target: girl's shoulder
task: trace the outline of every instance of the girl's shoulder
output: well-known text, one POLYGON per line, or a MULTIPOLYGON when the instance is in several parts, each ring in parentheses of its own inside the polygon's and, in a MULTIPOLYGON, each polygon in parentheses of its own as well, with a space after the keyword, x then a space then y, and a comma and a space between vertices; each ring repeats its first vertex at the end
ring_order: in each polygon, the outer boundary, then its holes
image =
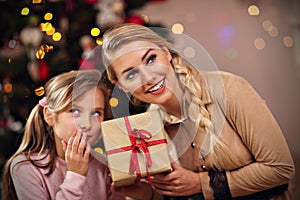
POLYGON ((29 156, 28 156, 23 153, 18 155, 14 158, 13 159, 11 165, 11 167, 20 166, 30 166, 32 165, 31 160, 37 161, 41 164, 45 164, 45 163, 49 162, 49 156, 45 153, 40 153, 42 154, 35 153, 29 156))

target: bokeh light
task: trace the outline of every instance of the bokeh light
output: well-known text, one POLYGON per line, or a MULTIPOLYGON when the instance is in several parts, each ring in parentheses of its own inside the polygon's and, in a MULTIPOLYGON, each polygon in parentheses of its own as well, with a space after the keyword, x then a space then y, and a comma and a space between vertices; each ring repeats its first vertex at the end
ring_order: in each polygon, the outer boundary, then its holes
POLYGON ((57 32, 52 35, 52 39, 55 41, 60 41, 62 37, 61 33, 57 32))
POLYGON ((45 20, 51 20, 53 18, 53 14, 48 12, 48 13, 45 14, 44 17, 45 20))
POLYGON ((283 42, 286 47, 292 47, 294 45, 294 41, 292 37, 290 36, 286 36, 283 38, 283 42))
POLYGON ((182 34, 184 30, 184 26, 181 24, 179 23, 175 23, 177 24, 173 24, 171 29, 173 33, 178 34, 182 34))
POLYGON ((96 42, 98 45, 102 45, 103 43, 103 39, 102 38, 98 38, 97 37, 96 42))
POLYGON ((263 21, 262 25, 264 30, 267 31, 271 31, 273 27, 273 25, 271 21, 270 20, 267 20, 263 21))
POLYGON ((29 9, 28 7, 24 7, 21 11, 21 15, 28 15, 30 10, 29 9))
POLYGON ((48 36, 52 36, 55 32, 56 30, 53 26, 50 30, 46 31, 46 33, 48 36))
POLYGON ((184 55, 188 58, 193 58, 194 57, 196 53, 194 48, 192 47, 186 47, 184 50, 184 55))
POLYGON ((116 107, 119 103, 117 98, 114 97, 110 99, 109 102, 110 106, 112 107, 116 107))
POLYGON ((256 49, 261 50, 265 48, 266 44, 264 39, 262 38, 256 38, 254 42, 254 47, 255 45, 256 49))
POLYGON ((39 49, 36 53, 36 58, 39 59, 43 59, 45 55, 45 52, 43 50, 39 49))
POLYGON ((96 27, 94 28, 92 28, 91 31, 91 35, 94 36, 98 36, 100 33, 100 29, 96 27))
POLYGON ((36 95, 39 96, 45 95, 44 94, 45 92, 44 87, 40 86, 42 87, 39 87, 34 90, 36 95))
POLYGON ((32 0, 33 5, 34 4, 38 4, 42 3, 42 0, 32 0))
POLYGON ((260 14, 260 12, 259 8, 255 5, 252 5, 248 7, 248 11, 249 15, 256 16, 260 14))
POLYGON ((4 92, 8 93, 12 92, 13 87, 11 83, 8 83, 4 84, 4 88, 3 86, 4 92))

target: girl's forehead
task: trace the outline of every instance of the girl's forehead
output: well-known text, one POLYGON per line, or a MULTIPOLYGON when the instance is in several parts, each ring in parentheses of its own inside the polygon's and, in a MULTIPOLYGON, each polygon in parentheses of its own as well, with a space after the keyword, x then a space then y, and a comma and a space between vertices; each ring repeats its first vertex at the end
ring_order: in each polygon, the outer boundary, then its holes
POLYGON ((123 45, 119 48, 115 50, 112 61, 111 63, 112 63, 116 60, 122 56, 127 54, 130 53, 134 52, 138 52, 142 50, 151 49, 161 49, 160 47, 153 43, 148 41, 135 41, 127 44, 123 45))

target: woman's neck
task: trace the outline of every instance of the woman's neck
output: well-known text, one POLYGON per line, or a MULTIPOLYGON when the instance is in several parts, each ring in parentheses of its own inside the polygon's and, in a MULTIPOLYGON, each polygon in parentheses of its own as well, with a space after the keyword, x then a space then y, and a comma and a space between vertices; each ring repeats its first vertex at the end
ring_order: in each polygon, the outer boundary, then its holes
POLYGON ((184 98, 184 93, 183 89, 179 86, 178 87, 175 91, 170 99, 170 100, 165 103, 161 105, 166 111, 169 114, 174 116, 178 118, 181 118, 182 114, 182 109, 184 98))

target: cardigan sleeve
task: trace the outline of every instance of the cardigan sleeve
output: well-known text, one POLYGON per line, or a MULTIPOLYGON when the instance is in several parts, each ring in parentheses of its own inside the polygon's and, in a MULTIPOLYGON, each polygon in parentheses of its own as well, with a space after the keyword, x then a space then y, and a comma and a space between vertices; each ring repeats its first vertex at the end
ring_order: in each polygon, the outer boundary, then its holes
POLYGON ((287 183, 294 177, 295 169, 292 157, 284 136, 274 117, 268 108, 265 102, 245 79, 234 75, 228 75, 229 77, 227 82, 225 82, 225 87, 227 102, 227 117, 231 125, 253 156, 253 162, 236 170, 226 172, 227 179, 231 194, 233 197, 246 195, 254 193, 287 183))

